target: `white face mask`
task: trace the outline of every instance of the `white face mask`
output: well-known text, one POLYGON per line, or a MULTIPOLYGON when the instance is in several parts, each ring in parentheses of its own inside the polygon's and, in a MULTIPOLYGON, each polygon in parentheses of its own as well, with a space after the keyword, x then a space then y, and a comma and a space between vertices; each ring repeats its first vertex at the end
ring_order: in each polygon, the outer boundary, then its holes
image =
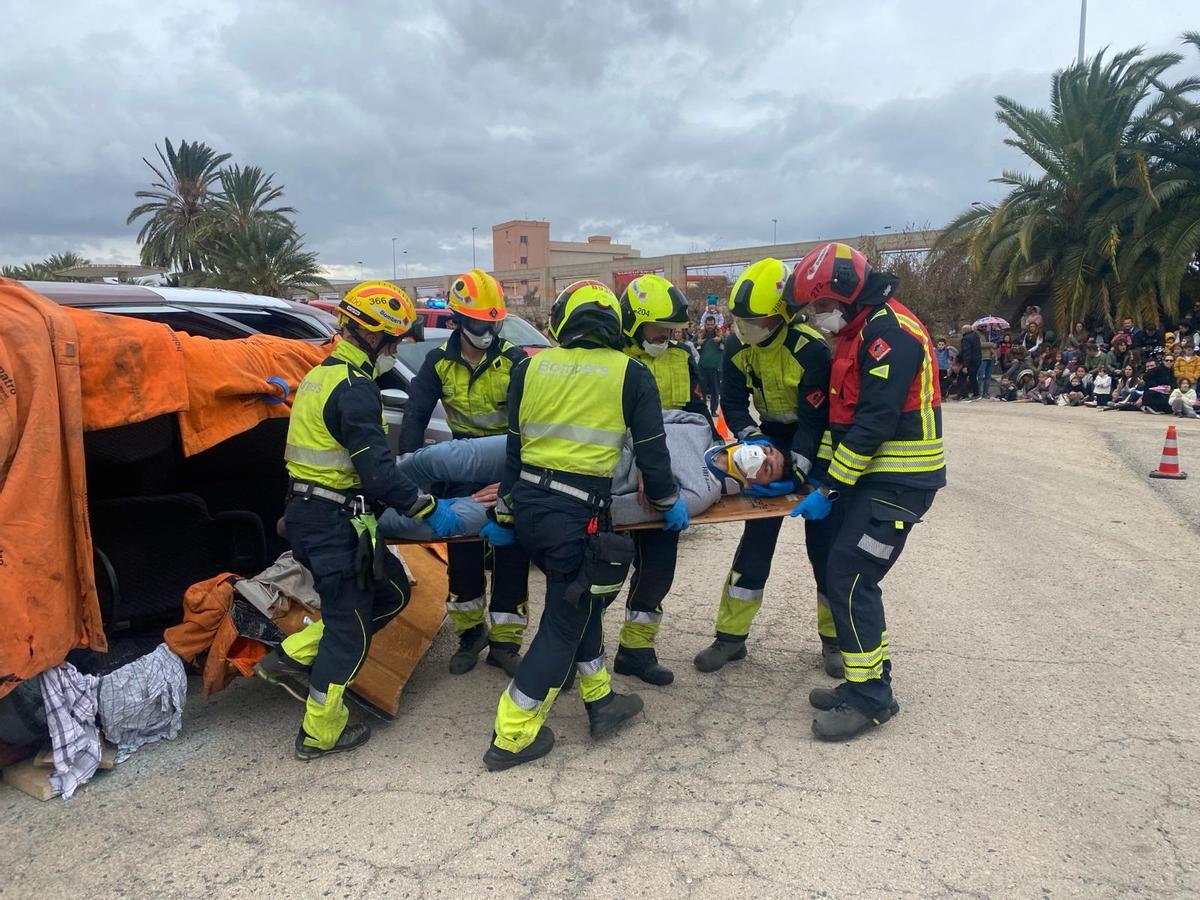
POLYGON ((665 341, 660 343, 656 343, 645 340, 641 342, 644 350, 647 354, 653 358, 659 357, 669 349, 669 342, 665 341))
POLYGON ((811 318, 811 324, 815 327, 830 334, 836 334, 846 323, 845 317, 840 310, 832 310, 834 311, 815 313, 811 318))
POLYGON ((381 354, 377 357, 375 367, 376 377, 380 376, 393 369, 396 365, 397 361, 395 356, 391 354, 381 354))
POLYGON ((496 335, 490 331, 480 335, 473 334, 469 329, 463 328, 463 336, 476 348, 482 350, 488 349, 494 341, 496 335))
POLYGON ((775 331, 776 327, 765 326, 753 321, 735 318, 733 327, 739 339, 746 344, 760 344, 768 340, 775 331))

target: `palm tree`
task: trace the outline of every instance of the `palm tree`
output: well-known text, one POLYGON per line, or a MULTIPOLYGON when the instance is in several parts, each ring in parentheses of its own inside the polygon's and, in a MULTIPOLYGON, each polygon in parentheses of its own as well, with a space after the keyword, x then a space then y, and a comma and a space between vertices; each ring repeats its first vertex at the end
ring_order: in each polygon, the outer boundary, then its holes
POLYGON ((219 172, 221 191, 215 198, 214 205, 222 220, 222 224, 231 227, 240 226, 256 221, 272 220, 279 223, 290 224, 290 217, 297 211, 289 206, 269 206, 283 197, 284 189, 271 184, 275 173, 267 174, 259 167, 234 165, 219 172))
POLYGON ((1041 175, 1007 171, 996 181, 1012 189, 996 206, 982 206, 964 212, 948 225, 938 248, 964 243, 975 266, 996 289, 1011 296, 1030 275, 1053 294, 1059 331, 1091 314, 1109 318, 1114 311, 1145 313, 1146 296, 1129 293, 1122 284, 1118 256, 1122 241, 1133 236, 1134 211, 1154 194, 1143 141, 1170 117, 1171 103, 1157 90, 1163 73, 1182 58, 1174 53, 1142 57, 1140 48, 1118 54, 1106 63, 1103 51, 1089 62, 1074 65, 1053 75, 1050 110, 1027 108, 1006 97, 997 97, 997 117, 1013 134, 1004 142, 1022 151, 1041 171, 1041 175))
POLYGON ((0 275, 17 280, 52 281, 78 281, 82 279, 59 275, 61 271, 75 266, 90 264, 89 260, 71 251, 66 251, 61 253, 52 254, 42 261, 16 266, 7 265, 0 267, 0 275))
POLYGON ((187 279, 190 283, 279 297, 290 297, 301 291, 315 292, 317 288, 330 287, 321 272, 316 253, 303 250, 302 238, 290 224, 269 220, 250 222, 222 234, 215 240, 208 261, 210 270, 187 279))
POLYGON ((135 191, 135 196, 149 200, 134 208, 127 218, 127 225, 146 214, 150 216, 141 226, 137 239, 141 247, 142 264, 174 268, 184 273, 203 269, 203 244, 213 226, 210 210, 212 184, 220 178, 219 168, 231 154, 218 154, 205 143, 181 141, 177 152, 168 138, 164 140, 165 152, 156 146, 161 166, 142 159, 155 175, 151 190, 135 191))

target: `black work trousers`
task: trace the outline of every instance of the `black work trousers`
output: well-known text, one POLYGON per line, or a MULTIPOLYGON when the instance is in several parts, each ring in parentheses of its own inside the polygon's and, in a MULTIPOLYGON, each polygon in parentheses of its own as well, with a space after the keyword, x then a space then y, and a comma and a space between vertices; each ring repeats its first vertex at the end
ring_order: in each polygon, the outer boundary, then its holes
POLYGON ((653 647, 663 616, 662 602, 671 589, 677 563, 679 532, 655 529, 633 531, 634 559, 626 607, 625 622, 620 633, 620 645, 632 649, 653 647))
POLYGON ((586 591, 578 603, 572 605, 566 598, 568 586, 579 576, 584 566, 591 510, 586 503, 519 480, 513 487, 514 524, 518 539, 534 563, 545 573, 547 586, 544 608, 537 632, 522 660, 513 684, 526 698, 543 701, 552 688, 561 688, 567 679, 572 665, 578 666, 584 694, 593 683, 598 693, 586 699, 595 700, 607 693, 607 674, 604 664, 603 613, 606 605, 586 591))
POLYGON ((365 660, 373 634, 390 622, 406 605, 410 596, 409 583, 402 566, 392 553, 385 554, 385 579, 359 587, 354 565, 358 537, 349 512, 332 503, 316 498, 292 497, 284 511, 287 536, 296 559, 312 573, 321 603, 322 628, 310 679, 310 689, 324 695, 330 685, 349 685, 365 660))
POLYGON ((711 413, 715 416, 718 410, 720 399, 721 373, 719 369, 708 369, 700 368, 701 387, 704 395, 708 402, 711 413))
POLYGON ((834 503, 829 520, 833 536, 826 570, 827 592, 845 668, 846 683, 839 689, 846 701, 867 715, 873 716, 887 709, 892 701, 890 654, 881 583, 902 552, 912 528, 921 521, 933 502, 936 491, 910 489, 893 484, 874 484, 867 482, 848 490, 834 503))

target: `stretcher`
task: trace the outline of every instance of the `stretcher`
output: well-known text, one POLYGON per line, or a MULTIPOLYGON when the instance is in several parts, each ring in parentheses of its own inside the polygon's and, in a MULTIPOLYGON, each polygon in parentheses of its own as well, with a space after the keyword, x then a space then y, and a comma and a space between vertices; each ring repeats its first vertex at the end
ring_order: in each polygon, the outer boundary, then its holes
MULTIPOLYGON (((691 526, 723 523, 786 516, 803 497, 798 493, 776 497, 759 498, 743 494, 724 496, 702 513, 692 517, 690 522, 691 526)), ((662 528, 661 519, 617 527, 618 531, 636 531, 662 528)), ((389 538, 386 543, 401 545, 431 543, 431 542, 389 538)), ((481 540, 477 535, 452 538, 441 543, 454 543, 481 540)))

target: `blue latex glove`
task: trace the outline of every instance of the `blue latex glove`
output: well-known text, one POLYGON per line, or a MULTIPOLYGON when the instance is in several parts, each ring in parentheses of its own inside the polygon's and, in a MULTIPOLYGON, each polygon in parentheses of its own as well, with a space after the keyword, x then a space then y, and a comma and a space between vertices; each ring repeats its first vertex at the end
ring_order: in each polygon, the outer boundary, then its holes
POLYGON ((434 509, 426 518, 427 522, 438 537, 446 538, 461 535, 464 531, 462 523, 447 501, 438 500, 434 509))
POLYGON ((681 532, 689 527, 690 519, 687 509, 681 496, 675 502, 664 514, 665 523, 663 527, 665 531, 681 532))
POLYGON ((510 546, 516 542, 515 531, 490 520, 484 524, 479 533, 482 538, 495 546, 510 546))
POLYGON ((815 490, 794 507, 790 514, 791 517, 801 516, 807 520, 823 520, 829 515, 832 508, 832 500, 815 490))
POLYGON ((794 493, 796 489, 793 480, 788 480, 772 482, 767 485, 751 484, 744 489, 744 493, 752 496, 761 497, 773 497, 784 496, 790 493, 794 493))

